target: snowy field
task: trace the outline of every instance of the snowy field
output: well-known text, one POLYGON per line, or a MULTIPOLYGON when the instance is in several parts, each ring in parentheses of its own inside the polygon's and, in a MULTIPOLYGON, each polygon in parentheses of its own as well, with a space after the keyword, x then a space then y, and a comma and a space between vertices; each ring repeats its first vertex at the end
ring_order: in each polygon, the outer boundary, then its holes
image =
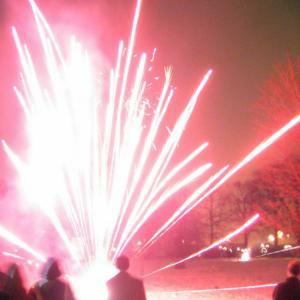
MULTIPOLYGON (((168 299, 193 300, 197 299, 210 300, 214 299, 223 300, 234 300, 238 299, 247 300, 266 300, 271 298, 273 287, 259 288, 250 288, 236 289, 229 291, 221 290, 228 288, 247 287, 257 285, 276 283, 285 279, 286 271, 286 266, 289 259, 271 258, 261 258, 252 260, 248 262, 240 262, 236 260, 214 259, 198 259, 186 263, 185 268, 181 269, 170 268, 145 278, 145 285, 147 292, 148 300, 163 300, 168 299)), ((138 275, 146 274, 165 265, 168 262, 160 260, 147 260, 142 263, 135 264, 131 271, 138 275)))

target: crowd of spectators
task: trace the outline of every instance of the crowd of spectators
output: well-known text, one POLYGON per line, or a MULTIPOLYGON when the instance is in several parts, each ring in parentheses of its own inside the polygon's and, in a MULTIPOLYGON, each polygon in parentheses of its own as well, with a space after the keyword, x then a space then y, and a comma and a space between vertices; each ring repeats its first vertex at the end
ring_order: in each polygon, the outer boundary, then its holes
MULTIPOLYGON (((42 268, 41 279, 36 282, 27 290, 24 285, 21 273, 17 264, 11 264, 6 272, 0 272, 0 300, 76 300, 75 296, 69 283, 61 270, 57 260, 50 257, 42 268)), ((107 282, 108 294, 108 300, 146 300, 146 296, 143 281, 134 277, 127 272, 129 265, 129 259, 125 256, 121 256, 116 259, 116 267, 119 271, 116 275, 107 282)), ((97 297, 101 299, 102 294, 97 297)))

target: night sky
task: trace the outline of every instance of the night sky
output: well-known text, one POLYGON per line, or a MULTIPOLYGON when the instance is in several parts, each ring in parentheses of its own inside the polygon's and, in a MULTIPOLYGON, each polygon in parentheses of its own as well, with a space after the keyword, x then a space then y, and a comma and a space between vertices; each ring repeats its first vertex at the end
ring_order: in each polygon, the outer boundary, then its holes
MULTIPOLYGON (((209 155, 212 161, 218 164, 236 161, 249 151, 261 138, 255 129, 253 103, 258 99, 261 87, 274 70, 274 65, 286 61, 288 53, 292 58, 299 57, 300 49, 300 0, 144 0, 138 32, 136 52, 146 51, 150 54, 155 46, 158 50, 156 60, 154 75, 162 75, 163 67, 172 65, 173 69, 173 85, 177 87, 174 103, 174 113, 179 112, 202 76, 209 68, 213 68, 214 73, 193 115, 185 136, 180 145, 184 152, 207 140, 211 143, 209 155)), ((135 1, 123 0, 39 0, 37 2, 51 24, 61 42, 70 33, 75 33, 85 45, 105 58, 106 66, 114 63, 118 41, 122 39, 127 40, 135 1)), ((16 56, 16 51, 11 38, 10 26, 15 24, 24 42, 28 41, 33 49, 36 42, 31 13, 26 0, 0 0, 0 138, 6 140, 15 149, 23 148, 26 143, 22 126, 22 111, 17 100, 12 91, 12 86, 19 83, 18 75, 19 67, 16 56)), ((13 172, 1 149, 0 156, 0 178, 8 179, 13 172)))

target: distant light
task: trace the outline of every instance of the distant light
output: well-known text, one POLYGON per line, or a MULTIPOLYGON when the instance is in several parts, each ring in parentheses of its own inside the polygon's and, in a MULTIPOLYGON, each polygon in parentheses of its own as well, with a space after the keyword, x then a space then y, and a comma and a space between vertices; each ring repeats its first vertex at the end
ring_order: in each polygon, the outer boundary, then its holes
POLYGON ((139 240, 137 243, 138 246, 141 246, 142 245, 142 241, 139 240))
POLYGON ((287 244, 286 246, 285 244, 283 248, 286 249, 292 248, 292 246, 287 244))
POLYGON ((241 259, 239 260, 243 262, 250 261, 251 257, 251 251, 248 249, 242 249, 242 253, 240 258, 241 259))
POLYGON ((260 252, 263 254, 264 254, 268 253, 268 249, 266 247, 262 247, 260 252))
POLYGON ((270 242, 274 242, 275 240, 275 238, 273 234, 270 234, 268 237, 268 241, 270 242))
POLYGON ((283 232, 279 230, 277 233, 277 237, 280 239, 282 239, 284 235, 284 233, 283 232))

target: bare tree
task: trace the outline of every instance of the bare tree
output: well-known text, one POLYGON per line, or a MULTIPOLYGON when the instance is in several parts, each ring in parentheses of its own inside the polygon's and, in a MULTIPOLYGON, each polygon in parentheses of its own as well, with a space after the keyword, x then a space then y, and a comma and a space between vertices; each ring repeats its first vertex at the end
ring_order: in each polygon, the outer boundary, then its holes
MULTIPOLYGON (((232 191, 230 196, 234 221, 241 223, 241 222, 245 222, 253 214, 255 210, 254 208, 251 190, 252 183, 248 181, 237 181, 232 184, 232 191)), ((248 247, 248 243, 250 231, 250 229, 244 231, 243 235, 244 237, 244 247, 248 247)))
MULTIPOLYGON (((266 165, 263 169, 256 173, 253 190, 255 197, 255 203, 262 214, 265 220, 277 230, 279 227, 293 233, 300 243, 300 223, 299 219, 300 209, 300 152, 299 143, 300 133, 299 128, 297 128, 285 138, 285 143, 281 143, 276 147, 277 163, 266 165)), ((254 107, 257 113, 258 117, 256 121, 259 131, 265 133, 273 130, 300 113, 300 59, 293 60, 288 58, 286 64, 277 65, 273 74, 265 84, 262 89, 261 96, 256 103, 254 107)))
POLYGON ((202 205, 197 208, 199 217, 199 221, 204 230, 208 233, 208 240, 210 244, 211 244, 226 233, 228 228, 227 224, 230 223, 229 220, 232 216, 232 209, 230 201, 230 191, 226 188, 222 188, 214 193, 207 199, 205 201, 202 205))
POLYGON ((299 218, 300 212, 300 201, 299 197, 300 187, 295 185, 294 179, 292 177, 288 177, 284 171, 286 168, 288 174, 288 166, 283 163, 277 163, 279 164, 269 165, 259 171, 256 172, 255 177, 252 183, 252 188, 251 190, 253 201, 257 209, 261 214, 265 222, 273 227, 275 231, 281 230, 293 234, 298 243, 300 243, 300 222, 299 218))
POLYGON ((289 57, 285 65, 279 65, 275 66, 275 70, 270 79, 266 81, 261 90, 261 96, 256 102, 254 106, 255 111, 258 117, 257 122, 259 130, 263 129, 268 131, 272 131, 275 128, 286 122, 291 118, 300 113, 300 59, 292 61, 289 57))

